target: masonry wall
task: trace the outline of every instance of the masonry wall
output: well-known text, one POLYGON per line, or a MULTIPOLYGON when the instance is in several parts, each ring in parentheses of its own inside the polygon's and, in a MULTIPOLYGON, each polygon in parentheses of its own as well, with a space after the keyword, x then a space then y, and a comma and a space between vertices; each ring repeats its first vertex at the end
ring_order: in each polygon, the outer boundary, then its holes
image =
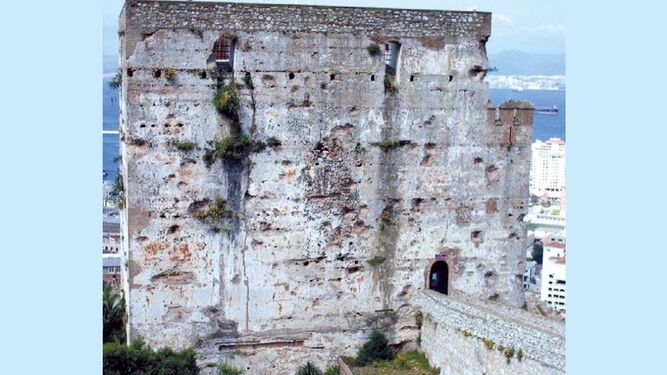
POLYGON ((425 276, 436 255, 450 264, 451 293, 518 306, 523 303, 521 280, 526 233, 522 220, 528 197, 528 163, 532 111, 517 103, 507 103, 499 110, 487 108, 487 87, 481 79, 488 64, 484 47, 490 26, 490 14, 343 8, 128 1, 120 18, 122 85, 121 95, 122 163, 126 204, 122 221, 130 339, 142 335, 151 345, 195 346, 203 366, 213 366, 223 358, 246 367, 251 374, 286 374, 308 359, 321 365, 354 352, 372 327, 388 331, 394 344, 416 339, 413 299, 425 285, 425 276), (203 159, 212 142, 230 134, 230 122, 212 106, 216 85, 212 46, 221 35, 237 38, 233 73, 241 94, 240 126, 253 141, 280 140, 281 146, 250 153, 240 161, 219 160, 208 167, 203 159), (386 92, 383 56, 370 56, 366 46, 391 40, 401 42, 396 94, 386 92), (221 197, 234 215, 212 225, 194 218, 194 212, 221 197), (194 150, 178 151, 174 141, 195 141, 194 150), (390 138, 399 144, 386 149, 376 144, 390 138), (167 68, 175 72, 171 79, 166 77, 167 68))
POLYGON ((460 375, 499 374, 516 375, 565 374, 565 330, 564 323, 547 319, 515 308, 508 308, 492 304, 450 298, 430 291, 424 291, 415 298, 414 303, 422 309, 424 319, 421 331, 421 347, 432 365, 440 368, 443 375, 460 375))

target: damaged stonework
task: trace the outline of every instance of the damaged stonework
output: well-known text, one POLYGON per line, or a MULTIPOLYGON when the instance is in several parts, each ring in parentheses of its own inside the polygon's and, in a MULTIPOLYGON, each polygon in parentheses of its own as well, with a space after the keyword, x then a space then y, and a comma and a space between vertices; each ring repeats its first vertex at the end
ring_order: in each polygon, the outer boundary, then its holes
POLYGON ((413 342, 420 332, 414 321, 414 297, 429 286, 425 276, 438 256, 449 262, 449 294, 520 307, 524 302, 521 280, 527 229, 520 219, 527 209, 529 149, 533 111, 523 103, 508 102, 497 108, 489 104, 484 75, 488 66, 485 44, 490 32, 490 13, 194 2, 127 1, 120 18, 122 84, 121 89, 122 173, 125 184, 126 209, 122 213, 123 255, 127 261, 123 269, 128 310, 128 338, 143 336, 151 346, 195 347, 205 373, 214 373, 218 361, 227 360, 246 369, 249 374, 290 374, 307 359, 322 367, 339 356, 353 354, 373 327, 385 330, 395 345, 413 342), (213 102, 221 86, 234 84, 239 98, 231 117, 217 110, 213 102), (370 55, 368 45, 391 43, 398 47, 395 67, 386 68, 384 55, 370 55), (223 72, 213 47, 223 38, 231 50, 223 72), (390 91, 385 86, 387 74, 392 74, 390 91))

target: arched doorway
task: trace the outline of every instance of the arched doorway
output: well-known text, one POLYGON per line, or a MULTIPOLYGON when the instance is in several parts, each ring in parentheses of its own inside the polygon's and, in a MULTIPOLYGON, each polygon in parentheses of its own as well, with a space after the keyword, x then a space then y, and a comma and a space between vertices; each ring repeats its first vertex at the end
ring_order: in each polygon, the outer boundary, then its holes
POLYGON ((432 266, 429 273, 428 284, 429 289, 433 290, 440 293, 447 295, 448 293, 448 264, 444 261, 436 261, 432 266))

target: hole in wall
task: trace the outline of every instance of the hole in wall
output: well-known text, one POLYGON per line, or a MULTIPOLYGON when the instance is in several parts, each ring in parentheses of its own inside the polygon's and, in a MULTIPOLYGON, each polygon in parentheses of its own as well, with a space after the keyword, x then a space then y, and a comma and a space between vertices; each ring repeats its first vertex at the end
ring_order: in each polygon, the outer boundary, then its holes
POLYGON ((410 78, 410 82, 413 82, 414 80, 414 75, 411 75, 410 78))
POLYGON ((330 80, 334 80, 335 78, 335 74, 331 73, 329 77, 330 77, 330 80))
POLYGON ((134 69, 130 68, 127 68, 126 72, 128 77, 133 77, 134 69))
POLYGON ((155 78, 160 78, 161 76, 161 70, 159 69, 155 69, 153 72, 154 79, 155 78))
POLYGON ((375 75, 374 74, 370 76, 370 80, 373 81, 375 81, 375 75))
POLYGON ((207 72, 204 70, 203 69, 200 73, 200 78, 202 79, 206 79, 207 77, 207 72))
POLYGON ((288 78, 291 80, 294 79, 295 76, 293 72, 291 72, 288 74, 288 78))

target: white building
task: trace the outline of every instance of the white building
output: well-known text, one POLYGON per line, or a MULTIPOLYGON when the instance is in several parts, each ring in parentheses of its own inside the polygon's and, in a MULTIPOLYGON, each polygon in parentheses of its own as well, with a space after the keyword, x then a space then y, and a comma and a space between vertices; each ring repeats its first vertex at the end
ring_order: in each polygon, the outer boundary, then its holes
MULTIPOLYGON (((566 245, 564 242, 564 233, 561 238, 563 242, 557 240, 544 243, 543 263, 541 281, 541 299, 558 311, 566 311, 566 260, 565 253, 566 245)), ((554 239, 560 236, 554 235, 554 239)))
MULTIPOLYGON (((551 203, 560 203, 561 198, 561 194, 564 190, 565 186, 565 142, 558 138, 552 138, 545 142, 538 140, 533 143, 531 147, 530 193, 539 197, 547 200, 551 203)), ((564 206, 560 209, 564 212, 564 206)))
POLYGON ((523 287, 525 291, 532 291, 539 292, 540 287, 537 283, 539 279, 539 273, 540 265, 535 261, 526 261, 526 267, 523 276, 523 287))

